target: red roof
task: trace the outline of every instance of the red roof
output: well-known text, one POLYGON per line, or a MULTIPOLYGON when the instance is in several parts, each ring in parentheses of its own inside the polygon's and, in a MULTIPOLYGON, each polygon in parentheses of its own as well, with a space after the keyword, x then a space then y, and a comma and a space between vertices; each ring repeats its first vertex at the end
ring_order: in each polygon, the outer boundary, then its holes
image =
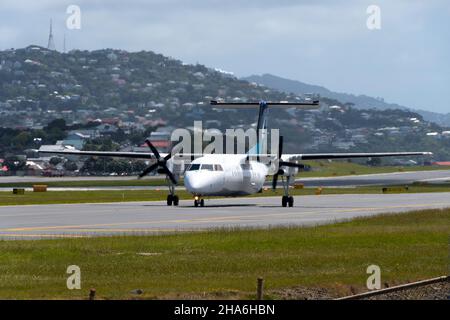
POLYGON ((434 165, 443 166, 450 166, 450 161, 443 161, 441 162, 435 162, 431 163, 434 165))
MULTIPOLYGON (((157 140, 153 141, 152 139, 152 144, 156 147, 160 147, 162 148, 169 147, 170 143, 170 141, 164 140, 157 140)), ((142 147, 146 146, 146 144, 143 144, 142 147)))

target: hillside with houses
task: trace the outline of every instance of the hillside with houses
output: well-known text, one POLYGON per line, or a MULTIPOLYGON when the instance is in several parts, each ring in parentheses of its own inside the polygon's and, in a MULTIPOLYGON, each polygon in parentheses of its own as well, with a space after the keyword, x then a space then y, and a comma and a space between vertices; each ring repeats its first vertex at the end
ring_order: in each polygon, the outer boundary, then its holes
MULTIPOLYGON (((230 73, 200 65, 186 64, 178 60, 148 51, 130 52, 109 49, 94 51, 72 51, 68 53, 61 53, 34 46, 25 48, 0 51, 0 166, 2 172, 30 170, 34 166, 37 171, 64 172, 96 172, 107 171, 116 172, 127 166, 120 161, 104 163, 91 159, 40 160, 36 151, 43 147, 56 149, 69 146, 81 150, 114 150, 147 151, 143 145, 145 138, 151 138, 163 152, 170 149, 170 132, 177 127, 190 128, 196 120, 203 120, 203 129, 249 128, 255 125, 256 117, 254 110, 220 110, 209 106, 209 100, 221 100, 239 102, 258 101, 262 99, 272 101, 301 101, 320 98, 321 109, 315 111, 289 110, 271 110, 269 126, 280 129, 285 138, 285 152, 361 151, 406 151, 410 150, 431 151, 435 153, 434 160, 450 160, 450 129, 428 121, 413 111, 396 109, 376 110, 355 108, 351 102, 321 97, 313 92, 306 95, 285 93, 259 84, 237 79, 230 73)), ((139 169, 142 163, 136 163, 135 172, 139 169)), ((134 169, 126 169, 130 175, 134 169)))

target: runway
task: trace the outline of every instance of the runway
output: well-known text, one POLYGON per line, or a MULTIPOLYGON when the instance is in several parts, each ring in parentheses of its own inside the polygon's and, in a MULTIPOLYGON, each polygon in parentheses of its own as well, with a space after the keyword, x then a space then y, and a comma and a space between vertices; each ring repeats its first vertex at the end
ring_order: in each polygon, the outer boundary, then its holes
POLYGON ((400 212, 432 208, 450 207, 450 193, 423 193, 419 194, 356 194, 340 195, 296 196, 294 208, 282 208, 278 197, 212 199, 206 201, 206 208, 194 208, 191 200, 180 201, 180 207, 167 207, 164 202, 134 202, 91 204, 43 205, 15 206, 0 207, 0 238, 15 239, 53 238, 98 236, 116 234, 134 234, 175 232, 227 227, 265 227, 283 225, 314 225, 335 222, 359 216, 368 216, 381 213, 400 212))

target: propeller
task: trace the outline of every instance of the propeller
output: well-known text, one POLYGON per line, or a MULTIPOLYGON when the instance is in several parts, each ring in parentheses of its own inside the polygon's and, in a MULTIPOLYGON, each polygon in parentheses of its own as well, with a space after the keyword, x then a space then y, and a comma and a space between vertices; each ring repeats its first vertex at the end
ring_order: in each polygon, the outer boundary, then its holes
POLYGON ((275 190, 277 186, 278 176, 284 174, 284 172, 281 168, 282 166, 300 168, 298 169, 303 169, 305 165, 291 162, 282 161, 283 145, 283 136, 279 136, 279 140, 278 159, 278 170, 273 176, 272 185, 272 189, 275 190))
POLYGON ((162 173, 166 174, 173 184, 177 184, 177 181, 175 177, 172 172, 171 172, 167 166, 167 162, 172 156, 172 151, 164 157, 161 157, 161 156, 155 146, 147 139, 145 142, 155 156, 156 162, 147 168, 140 174, 138 178, 140 179, 157 169, 160 169, 162 173))

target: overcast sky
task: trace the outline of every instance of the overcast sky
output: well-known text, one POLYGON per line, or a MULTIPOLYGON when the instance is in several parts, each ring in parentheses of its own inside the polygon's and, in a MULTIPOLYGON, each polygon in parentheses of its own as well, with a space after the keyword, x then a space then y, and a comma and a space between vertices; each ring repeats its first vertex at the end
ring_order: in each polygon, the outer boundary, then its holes
POLYGON ((89 49, 116 48, 134 51, 149 50, 168 55, 189 63, 199 63, 233 72, 238 76, 268 73, 323 86, 335 91, 383 97, 386 101, 434 111, 450 112, 449 93, 450 81, 450 1, 444 0, 379 0, 325 0, 321 1, 267 0, 112 0, 105 1, 92 0, 0 0, 0 49, 24 47, 31 44, 47 46, 49 19, 53 18, 56 49, 62 50, 64 32, 66 36, 67 49, 89 49), (381 10, 381 30, 369 30, 366 25, 368 5, 377 4, 381 10), (66 26, 68 5, 78 5, 81 10, 81 30, 69 30, 66 26))

